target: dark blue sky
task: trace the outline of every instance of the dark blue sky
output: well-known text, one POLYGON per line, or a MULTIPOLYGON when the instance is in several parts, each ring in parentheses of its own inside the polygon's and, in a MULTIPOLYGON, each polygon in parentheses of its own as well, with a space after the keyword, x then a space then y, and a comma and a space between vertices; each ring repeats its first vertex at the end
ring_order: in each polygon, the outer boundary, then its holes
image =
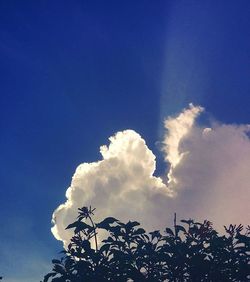
POLYGON ((160 155, 155 142, 160 140, 163 117, 178 112, 190 102, 204 106, 210 114, 221 122, 250 123, 250 1, 244 1, 58 1, 11 1, 0 1, 0 124, 1 128, 0 143, 0 204, 1 208, 0 257, 0 270, 7 278, 15 267, 17 277, 25 277, 13 281, 39 280, 38 272, 43 273, 33 262, 29 268, 23 258, 25 253, 28 261, 49 261, 62 246, 54 240, 50 232, 52 211, 64 200, 64 193, 78 164, 85 161, 89 162, 100 159, 99 146, 107 143, 107 138, 117 131, 132 128, 141 134, 155 154, 160 155))

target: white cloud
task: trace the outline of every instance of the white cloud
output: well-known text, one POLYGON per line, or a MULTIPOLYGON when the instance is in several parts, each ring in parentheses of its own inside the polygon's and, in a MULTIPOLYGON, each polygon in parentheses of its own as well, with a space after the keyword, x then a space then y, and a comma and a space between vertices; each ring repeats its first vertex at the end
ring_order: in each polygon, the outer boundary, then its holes
POLYGON ((249 224, 250 212, 249 204, 250 192, 250 177, 249 173, 250 161, 250 141, 247 135, 249 131, 249 126, 242 126, 213 124, 210 129, 198 127, 194 127, 187 138, 182 141, 182 150, 187 152, 180 163, 175 169, 173 173, 178 182, 174 187, 178 192, 176 199, 176 203, 181 213, 182 217, 188 216, 202 219, 208 218, 218 225, 234 223, 240 223, 249 224))
POLYGON ((144 221, 146 227, 150 227, 152 222, 156 220, 159 222, 152 211, 154 208, 154 202, 152 198, 158 195, 169 198, 170 192, 160 178, 153 176, 155 169, 155 156, 148 148, 143 139, 135 132, 131 130, 127 130, 119 133, 110 138, 110 143, 109 147, 103 145, 100 150, 103 160, 93 163, 86 163, 79 165, 73 177, 71 185, 66 192, 67 201, 54 212, 53 218, 56 223, 52 229, 52 232, 56 238, 67 242, 71 236, 71 232, 64 229, 68 224, 74 221, 77 215, 77 208, 87 205, 91 205, 97 208, 96 216, 99 220, 107 216, 114 216, 122 220, 127 220, 131 219, 144 221))
POLYGON ((180 162, 185 153, 186 152, 180 152, 180 143, 186 136, 190 131, 193 126, 195 119, 203 110, 203 108, 198 106, 194 107, 191 103, 188 109, 185 110, 176 117, 170 117, 165 120, 164 124, 167 131, 163 145, 164 143, 165 160, 170 163, 170 168, 168 174, 168 183, 171 185, 175 185, 177 181, 173 176, 173 170, 180 162))
POLYGON ((131 130, 120 132, 110 138, 110 145, 100 147, 103 160, 92 163, 85 163, 78 166, 72 180, 71 185, 66 192, 67 201, 56 209, 53 215, 54 224, 52 232, 56 238, 67 243, 72 234, 64 229, 68 224, 74 221, 77 215, 77 208, 87 205, 91 205, 97 208, 96 217, 98 221, 107 216, 114 216, 125 221, 130 219, 142 222, 143 226, 148 229, 162 228, 171 223, 175 211, 179 218, 194 218, 199 220, 208 219, 213 221, 217 226, 232 223, 249 223, 249 210, 248 203, 250 194, 249 183, 250 177, 249 173, 250 161, 250 141, 247 135, 250 126, 243 126, 212 124, 210 128, 204 128, 195 124, 196 118, 204 109, 190 105, 188 109, 184 109, 179 116, 166 119, 165 123, 166 133, 163 144, 164 148, 165 160, 169 162, 170 168, 166 174, 168 178, 168 183, 164 184, 162 179, 153 175, 155 171, 156 162, 155 157, 139 134, 131 130))

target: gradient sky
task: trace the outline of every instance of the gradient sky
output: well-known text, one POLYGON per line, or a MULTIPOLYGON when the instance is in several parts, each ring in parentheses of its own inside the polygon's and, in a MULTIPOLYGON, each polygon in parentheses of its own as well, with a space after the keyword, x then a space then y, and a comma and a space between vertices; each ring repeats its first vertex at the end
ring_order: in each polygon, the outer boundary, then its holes
POLYGON ((76 166, 82 162, 92 162, 100 159, 99 146, 107 143, 107 138, 118 131, 130 128, 142 135, 148 146, 159 159, 157 171, 166 170, 156 142, 162 139, 163 118, 178 113, 191 102, 205 107, 210 116, 223 123, 250 124, 250 1, 160 1, 38 1, 0 1, 0 130, 0 205, 1 209, 0 254, 0 273, 6 277, 5 282, 38 281, 50 268, 50 261, 63 247, 51 234, 51 215, 56 207, 65 200, 65 190, 69 185, 76 166))

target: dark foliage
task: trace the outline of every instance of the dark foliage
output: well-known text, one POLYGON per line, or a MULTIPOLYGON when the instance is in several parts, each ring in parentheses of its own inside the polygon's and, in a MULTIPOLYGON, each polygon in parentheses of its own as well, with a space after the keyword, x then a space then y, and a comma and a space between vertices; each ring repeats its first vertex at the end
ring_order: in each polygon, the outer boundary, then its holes
POLYGON ((250 281, 250 226, 243 233, 243 225, 225 227, 225 235, 219 235, 213 228, 211 222, 207 221, 201 223, 190 220, 181 220, 182 224, 177 225, 175 220, 173 229, 168 228, 162 233, 158 230, 147 234, 137 221, 124 223, 110 216, 99 223, 94 223, 92 219, 93 212, 91 208, 84 207, 79 210, 77 221, 67 226, 75 231, 67 250, 63 251, 64 257, 59 260, 52 260, 53 270, 45 276, 43 282, 67 282, 100 281, 137 281, 141 282, 146 281, 190 281, 194 282, 209 281, 250 281), (101 228, 108 232, 107 238, 103 240, 99 250, 97 243, 97 232, 101 228), (94 250, 89 242, 94 240, 94 250))

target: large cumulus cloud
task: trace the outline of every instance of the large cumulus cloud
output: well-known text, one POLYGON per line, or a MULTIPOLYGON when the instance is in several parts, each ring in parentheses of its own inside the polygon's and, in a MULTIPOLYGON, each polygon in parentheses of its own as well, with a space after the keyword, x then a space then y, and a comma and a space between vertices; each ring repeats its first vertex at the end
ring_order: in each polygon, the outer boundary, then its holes
POLYGON ((101 146, 100 151, 104 160, 93 163, 84 163, 78 166, 72 180, 71 186, 67 189, 66 194, 67 201, 63 204, 59 206, 53 215, 53 220, 55 224, 52 231, 56 238, 62 240, 66 243, 69 239, 71 235, 70 231, 66 231, 65 227, 75 219, 77 214, 77 208, 86 205, 91 205, 97 208, 97 219, 113 215, 118 218, 123 220, 134 219, 145 220, 145 226, 150 227, 152 221, 156 220, 153 213, 154 203, 153 198, 157 195, 166 198, 171 196, 171 193, 163 182, 161 178, 153 176, 155 169, 155 156, 148 148, 144 140, 134 130, 127 130, 122 132, 118 132, 115 136, 111 137, 109 146, 101 146))
POLYGON ((214 124, 209 128, 203 128, 196 126, 181 144, 182 151, 186 153, 180 163, 173 172, 174 178, 178 180, 175 186, 177 193, 175 201, 182 217, 188 216, 198 218, 208 218, 218 226, 224 224, 237 223, 250 224, 250 208, 249 204, 250 194, 250 141, 248 136, 249 130, 249 126, 244 125, 240 126, 232 125, 214 124))
POLYGON ((66 192, 66 202, 58 207, 53 214, 53 225, 52 232, 55 237, 67 244, 72 234, 64 228, 77 217, 77 208, 86 205, 97 207, 96 219, 99 220, 107 216, 114 216, 125 221, 131 219, 141 221, 146 229, 161 228, 170 223, 173 217, 173 213, 177 212, 178 218, 195 218, 199 220, 207 218, 215 223, 219 228, 222 224, 237 223, 249 223, 250 212, 248 203, 250 194, 249 184, 250 176, 249 172, 250 162, 250 141, 248 137, 249 125, 227 125, 214 123, 207 129, 195 123, 196 118, 204 109, 189 104, 189 108, 185 109, 177 117, 170 117, 165 120, 166 135, 163 141, 163 153, 169 166, 166 176, 168 180, 163 182, 162 178, 155 176, 156 159, 154 155, 140 135, 132 130, 121 131, 111 137, 109 146, 101 146, 100 151, 102 155, 102 160, 92 163, 84 163, 78 166, 72 180, 71 185, 66 192))

